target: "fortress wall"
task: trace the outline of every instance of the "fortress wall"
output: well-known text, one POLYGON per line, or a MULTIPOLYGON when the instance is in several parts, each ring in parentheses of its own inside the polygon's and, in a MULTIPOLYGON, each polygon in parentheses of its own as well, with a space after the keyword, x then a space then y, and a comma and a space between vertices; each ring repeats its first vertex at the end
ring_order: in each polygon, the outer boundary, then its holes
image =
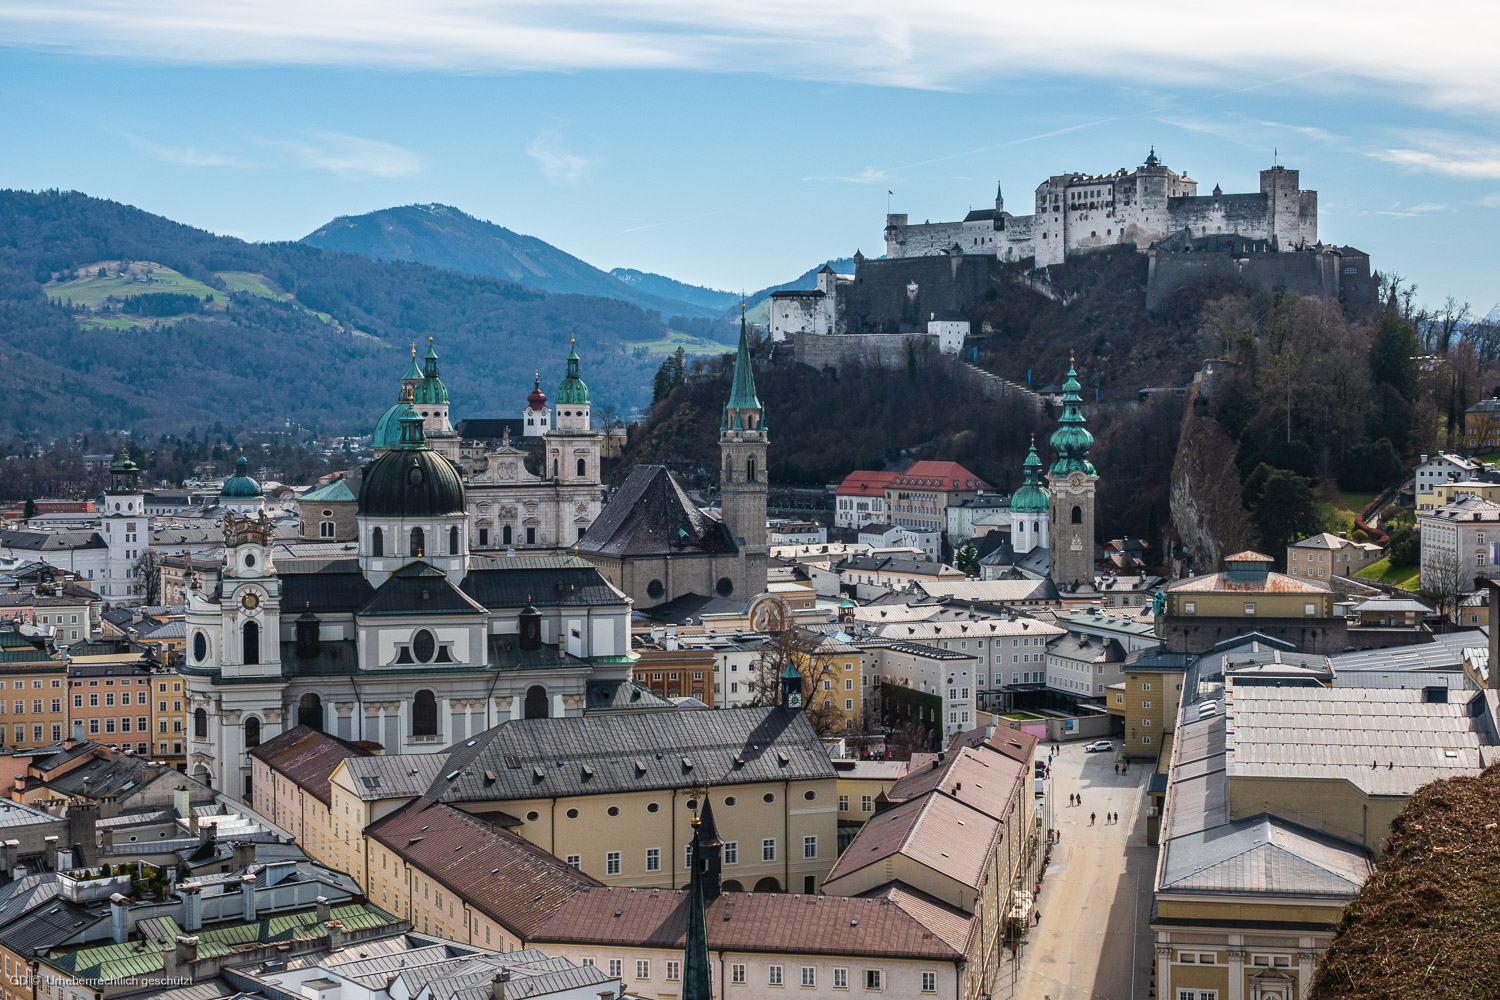
POLYGON ((887 235, 887 257, 921 257, 945 252, 955 244, 969 248, 966 244, 974 242, 972 232, 967 232, 963 222, 908 224, 903 227, 897 227, 887 235))
POLYGON ((1150 260, 1147 293, 1147 309, 1157 309, 1170 293, 1196 280, 1214 277, 1230 278, 1263 290, 1281 289, 1290 294, 1331 300, 1339 298, 1338 256, 1333 254, 1298 252, 1242 254, 1230 252, 1200 251, 1174 254, 1153 253, 1150 260))

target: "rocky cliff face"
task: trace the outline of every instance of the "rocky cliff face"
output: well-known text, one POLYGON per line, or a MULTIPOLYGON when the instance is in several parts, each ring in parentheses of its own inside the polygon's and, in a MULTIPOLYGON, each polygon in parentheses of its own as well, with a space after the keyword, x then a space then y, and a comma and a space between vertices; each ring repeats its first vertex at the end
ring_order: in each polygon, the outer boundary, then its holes
POLYGON ((1212 572, 1219 568, 1223 556, 1252 547, 1257 535, 1242 504, 1240 479, 1234 461, 1236 446, 1199 401, 1199 378, 1195 377, 1183 418, 1176 457, 1172 471, 1169 503, 1172 520, 1178 536, 1191 552, 1194 572, 1212 572))

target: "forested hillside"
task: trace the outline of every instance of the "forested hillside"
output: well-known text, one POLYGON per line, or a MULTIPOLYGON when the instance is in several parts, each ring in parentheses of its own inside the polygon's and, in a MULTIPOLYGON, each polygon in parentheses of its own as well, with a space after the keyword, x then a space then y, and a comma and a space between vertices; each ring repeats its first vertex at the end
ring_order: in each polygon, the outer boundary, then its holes
POLYGON ((294 422, 323 431, 364 429, 393 399, 410 344, 434 333, 455 417, 516 413, 538 367, 547 385, 560 379, 570 336, 575 335, 597 406, 629 410, 648 401, 655 361, 628 353, 625 345, 666 341, 668 330, 658 317, 617 299, 541 293, 510 282, 402 262, 382 262, 296 243, 252 244, 195 229, 124 205, 76 193, 4 191, 0 201, 0 432, 47 434, 95 428, 178 432, 219 422, 233 429, 262 429, 294 422), (139 306, 156 293, 197 298, 198 306, 175 300, 170 310, 139 306))

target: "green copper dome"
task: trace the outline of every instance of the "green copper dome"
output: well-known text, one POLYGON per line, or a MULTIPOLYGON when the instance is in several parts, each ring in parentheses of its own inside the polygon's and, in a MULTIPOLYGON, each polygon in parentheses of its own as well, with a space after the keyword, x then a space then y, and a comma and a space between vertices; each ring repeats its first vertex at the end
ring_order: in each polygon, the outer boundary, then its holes
POLYGON ((236 459, 235 468, 235 475, 224 482, 219 495, 221 499, 257 499, 263 495, 260 485, 248 475, 248 462, 242 454, 236 459))
POLYGON ((139 472, 137 464, 131 459, 124 445, 122 444, 121 453, 110 463, 110 472, 118 474, 127 474, 139 472))
POLYGON ((429 349, 425 356, 421 380, 416 386, 414 392, 414 402, 419 405, 447 405, 449 401, 448 392, 438 375, 438 358, 432 345, 432 337, 429 335, 429 349))
POLYGON ((565 378, 559 385, 554 398, 554 407, 566 404, 585 405, 590 403, 590 395, 587 385, 581 378, 579 372, 579 357, 576 352, 576 339, 570 347, 565 378))
POLYGON ((394 448, 400 444, 400 420, 407 407, 406 403, 398 402, 387 409, 378 420, 372 435, 372 448, 394 448))
POLYGON ((1085 420, 1080 411, 1081 398, 1079 394, 1081 388, 1076 371, 1070 359, 1070 366, 1064 388, 1063 412, 1059 420, 1060 427, 1051 435, 1050 442, 1056 457, 1049 472, 1053 477, 1062 478, 1076 471, 1091 476, 1095 475, 1095 469, 1087 457, 1094 440, 1093 436, 1084 426, 1085 420))
POLYGON ((1028 456, 1023 464, 1023 485, 1013 493, 1010 504, 1012 512, 1035 514, 1048 512, 1051 497, 1046 488, 1039 484, 1042 464, 1037 454, 1033 437, 1028 456))

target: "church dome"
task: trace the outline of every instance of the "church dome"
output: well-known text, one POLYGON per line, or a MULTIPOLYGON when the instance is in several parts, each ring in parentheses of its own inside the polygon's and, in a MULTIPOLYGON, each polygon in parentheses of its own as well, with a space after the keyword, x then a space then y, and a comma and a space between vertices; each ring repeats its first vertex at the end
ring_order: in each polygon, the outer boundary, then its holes
POLYGON ((433 338, 429 335, 429 349, 424 358, 422 381, 415 386, 413 402, 419 405, 446 405, 450 402, 448 392, 438 373, 438 357, 433 346, 433 338))
POLYGON ((221 499, 253 499, 260 498, 263 494, 260 485, 248 475, 248 462, 244 456, 240 455, 236 460, 235 475, 224 482, 219 495, 221 499))
POLYGON ((406 403, 398 402, 386 410, 379 419, 372 434, 372 448, 393 448, 399 445, 401 438, 400 419, 406 408, 406 403))
POLYGON ((1034 437, 1028 455, 1023 464, 1023 485, 1012 494, 1010 506, 1013 513, 1045 513, 1049 510, 1050 495, 1046 488, 1040 485, 1040 474, 1042 463, 1036 453, 1034 437))
POLYGON ((590 403, 590 395, 586 383, 581 379, 579 367, 580 360, 575 345, 570 348, 565 377, 558 387, 555 398, 557 405, 569 404, 576 405, 590 403))
POLYGON ((527 397, 529 409, 533 411, 539 411, 545 408, 547 400, 546 394, 540 389, 539 380, 539 372, 535 377, 533 390, 527 397))
POLYGON ((358 497, 357 514, 381 517, 421 517, 465 513, 464 491, 458 472, 448 460, 427 448, 398 448, 377 458, 366 468, 358 497))

